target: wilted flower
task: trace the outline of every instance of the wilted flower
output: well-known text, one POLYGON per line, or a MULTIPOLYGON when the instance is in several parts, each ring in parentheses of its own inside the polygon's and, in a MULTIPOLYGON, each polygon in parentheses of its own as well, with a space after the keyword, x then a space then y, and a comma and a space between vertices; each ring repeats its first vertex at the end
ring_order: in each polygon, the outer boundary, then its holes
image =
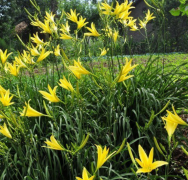
POLYGON ((149 154, 149 158, 146 154, 144 150, 141 146, 140 144, 139 146, 139 152, 140 160, 136 158, 135 159, 137 162, 142 168, 138 169, 136 173, 146 173, 150 172, 155 169, 161 166, 169 164, 167 162, 163 161, 157 161, 153 162, 154 150, 154 148, 152 148, 149 154))

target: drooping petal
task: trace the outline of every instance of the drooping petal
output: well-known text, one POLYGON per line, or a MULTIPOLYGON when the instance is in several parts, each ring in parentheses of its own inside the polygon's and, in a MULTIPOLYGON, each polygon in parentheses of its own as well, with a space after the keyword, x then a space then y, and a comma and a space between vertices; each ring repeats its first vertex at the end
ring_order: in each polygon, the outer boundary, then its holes
POLYGON ((171 137, 174 133, 178 125, 177 123, 169 122, 171 121, 166 121, 165 129, 166 129, 169 137, 171 137))

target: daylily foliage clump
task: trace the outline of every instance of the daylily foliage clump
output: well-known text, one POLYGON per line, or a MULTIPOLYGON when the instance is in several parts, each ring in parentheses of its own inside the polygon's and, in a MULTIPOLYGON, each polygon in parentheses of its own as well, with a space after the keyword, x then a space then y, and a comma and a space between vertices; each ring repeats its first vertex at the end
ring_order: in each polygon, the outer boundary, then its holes
POLYGON ((119 27, 127 31, 139 31, 146 28, 147 23, 156 18, 148 9, 143 20, 135 19, 130 15, 134 5, 126 0, 122 3, 109 4, 105 1, 97 5, 103 28, 99 29, 93 22, 88 22, 76 9, 66 12, 62 11, 62 15, 58 19, 53 12, 45 12, 44 18, 35 0, 30 0, 37 12, 33 15, 27 11, 32 26, 38 27, 39 32, 32 34, 29 42, 25 43, 18 37, 25 50, 16 53, 0 50, 0 66, 1 70, 0 93, 0 132, 1 136, 0 145, 0 154, 4 163, 0 163, 2 172, 1 178, 14 179, 52 179, 85 180, 109 179, 113 177, 115 179, 142 179, 152 176, 151 171, 164 175, 167 180, 172 153, 178 144, 173 136, 178 125, 188 126, 176 113, 174 106, 172 106, 174 114, 167 110, 167 116, 162 117, 159 123, 164 124, 168 135, 168 152, 158 142, 156 136, 152 142, 147 132, 156 117, 166 109, 169 103, 156 115, 151 109, 151 116, 144 122, 146 127, 142 127, 136 119, 130 119, 132 112, 137 118, 137 112, 133 110, 129 112, 129 108, 135 103, 139 103, 139 98, 133 103, 133 98, 139 96, 139 91, 133 82, 139 73, 139 64, 135 62, 133 58, 123 57, 114 57, 113 50, 118 48, 118 44, 123 42, 122 49, 128 42, 128 35, 122 35, 119 27), (87 43, 93 40, 100 40, 101 45, 98 49, 97 60, 90 62, 84 62, 82 52, 85 51, 85 55, 92 59, 87 43), (150 149, 151 143, 155 144, 159 161, 154 160, 154 147, 150 150, 149 157, 142 146, 150 149), (69 42, 73 48, 70 51, 66 49, 65 43, 69 42), (135 142, 138 146, 138 150, 131 151, 135 142), (44 73, 36 74, 36 70, 41 68, 44 73), (70 56, 71 51, 74 51, 74 57, 70 56), (75 25, 75 29, 71 29, 71 24, 75 25), (159 170, 162 165, 166 170, 159 170), (108 57, 104 64, 104 56, 108 57), (133 97, 133 88, 136 93, 133 97))

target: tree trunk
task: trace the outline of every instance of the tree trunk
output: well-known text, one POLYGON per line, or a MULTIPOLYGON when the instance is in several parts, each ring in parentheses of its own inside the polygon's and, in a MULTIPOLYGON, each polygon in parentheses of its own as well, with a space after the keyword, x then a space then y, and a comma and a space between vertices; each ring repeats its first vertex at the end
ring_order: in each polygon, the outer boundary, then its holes
POLYGON ((56 14, 56 12, 58 8, 58 4, 57 0, 51 0, 50 3, 51 12, 56 14))

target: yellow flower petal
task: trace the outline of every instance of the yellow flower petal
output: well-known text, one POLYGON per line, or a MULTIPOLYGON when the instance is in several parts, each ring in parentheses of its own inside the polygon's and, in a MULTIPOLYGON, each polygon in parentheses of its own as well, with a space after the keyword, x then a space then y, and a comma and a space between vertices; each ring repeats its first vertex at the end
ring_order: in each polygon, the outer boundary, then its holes
POLYGON ((51 141, 48 140, 44 142, 49 146, 41 146, 43 147, 52 149, 57 150, 66 150, 62 147, 63 146, 59 144, 53 135, 50 137, 50 139, 51 141))
POLYGON ((4 126, 0 126, 0 133, 1 133, 5 136, 9 138, 13 138, 12 137, 5 123, 4 122, 4 126))
POLYGON ((32 108, 29 103, 30 99, 27 104, 25 101, 25 103, 26 107, 25 105, 22 113, 20 113, 21 116, 34 117, 44 116, 45 115, 41 113, 32 108))
POLYGON ((51 102, 60 102, 61 100, 57 97, 56 92, 56 90, 58 86, 55 86, 53 90, 52 89, 48 83, 48 89, 50 93, 48 93, 44 91, 39 91, 43 96, 44 98, 51 102))
POLYGON ((152 148, 149 154, 149 158, 146 154, 144 150, 141 146, 140 144, 139 146, 139 152, 140 160, 136 158, 135 159, 137 162, 142 168, 138 169, 136 173, 146 173, 150 172, 155 169, 163 165, 169 164, 167 162, 163 161, 159 161, 153 162, 154 150, 154 148, 152 148))

